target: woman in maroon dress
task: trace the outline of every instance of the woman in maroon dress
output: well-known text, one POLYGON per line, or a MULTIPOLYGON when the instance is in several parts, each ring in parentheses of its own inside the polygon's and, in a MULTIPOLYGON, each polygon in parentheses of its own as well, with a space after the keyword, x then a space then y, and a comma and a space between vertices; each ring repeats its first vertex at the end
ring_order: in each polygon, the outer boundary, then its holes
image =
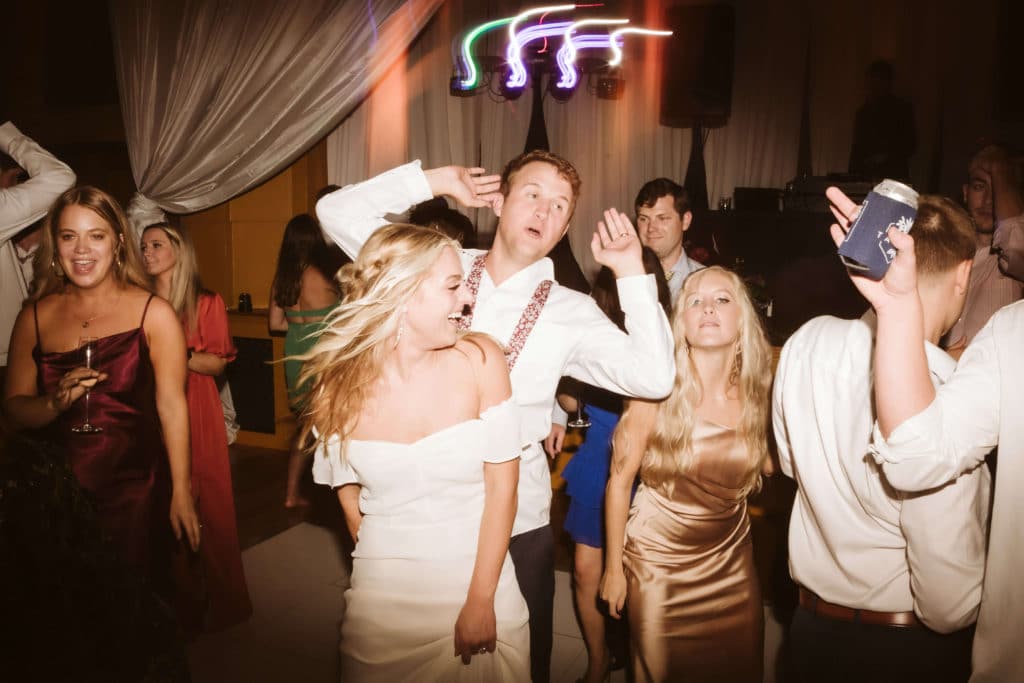
POLYGON ((187 405, 185 395, 185 340, 173 308, 150 294, 124 214, 113 198, 94 187, 78 187, 61 194, 48 214, 36 260, 33 302, 20 312, 12 334, 4 406, 9 418, 20 428, 37 430, 65 454, 79 484, 93 496, 101 526, 119 549, 124 559, 163 592, 169 572, 172 535, 198 548, 200 529, 191 491, 187 405), (82 344, 92 338, 91 367, 85 367, 82 344), (80 429, 87 422, 100 430, 86 433, 80 429))
POLYGON ((225 303, 220 295, 203 289, 197 273, 195 249, 187 233, 166 223, 146 227, 141 240, 143 264, 156 293, 170 302, 182 322, 188 345, 188 366, 187 395, 191 427, 192 489, 197 499, 199 516, 203 525, 204 539, 199 551, 200 571, 176 570, 179 589, 178 609, 179 619, 188 632, 219 630, 245 620, 251 615, 252 609, 242 564, 237 531, 227 439, 220 398, 215 379, 236 356, 229 329, 225 303))

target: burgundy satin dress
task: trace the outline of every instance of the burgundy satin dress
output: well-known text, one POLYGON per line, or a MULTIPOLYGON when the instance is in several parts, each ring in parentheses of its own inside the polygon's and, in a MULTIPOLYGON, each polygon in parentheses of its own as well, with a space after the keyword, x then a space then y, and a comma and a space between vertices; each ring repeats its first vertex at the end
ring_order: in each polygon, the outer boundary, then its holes
MULTIPOLYGON (((153 588, 165 595, 169 589, 170 554, 174 541, 169 519, 170 483, 167 457, 156 407, 155 376, 142 323, 145 318, 145 310, 138 328, 103 337, 96 342, 92 366, 109 377, 94 387, 90 395, 89 420, 104 430, 98 433, 75 433, 70 429, 85 422, 85 400, 80 399, 41 431, 41 435, 64 452, 79 484, 94 497, 101 526, 120 550, 125 561, 150 580, 153 588)), ((36 345, 32 352, 37 368, 37 388, 40 395, 53 392, 64 374, 83 364, 81 351, 43 353, 36 316, 36 345)))
POLYGON ((733 430, 697 416, 692 437, 694 462, 686 473, 672 472, 670 485, 640 485, 632 504, 626 528, 624 555, 634 680, 638 682, 663 681, 685 681, 689 683, 761 683, 763 663, 763 608, 753 556, 744 485, 748 462, 746 447, 733 430))

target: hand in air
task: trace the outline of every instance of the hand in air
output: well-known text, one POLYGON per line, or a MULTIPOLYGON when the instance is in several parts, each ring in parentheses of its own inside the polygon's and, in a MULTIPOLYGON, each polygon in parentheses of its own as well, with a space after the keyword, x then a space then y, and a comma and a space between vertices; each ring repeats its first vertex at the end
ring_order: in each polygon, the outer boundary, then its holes
POLYGON ((494 209, 500 199, 500 175, 484 175, 485 169, 478 167, 447 166, 423 171, 435 196, 450 196, 463 206, 471 208, 490 207, 494 209))
POLYGON ((591 248, 596 262, 611 269, 616 278, 634 275, 641 275, 645 273, 642 260, 642 246, 636 231, 628 217, 615 208, 604 211, 604 220, 600 221, 592 239, 591 248))
POLYGON ((455 627, 454 634, 455 656, 461 656, 463 664, 469 664, 472 656, 483 655, 494 652, 496 645, 496 618, 494 613, 493 604, 481 601, 474 601, 470 599, 464 605, 459 614, 455 627))
MULTIPOLYGON (((894 228, 890 228, 888 235, 890 241, 897 253, 883 279, 878 281, 847 271, 853 283, 876 311, 892 303, 917 295, 916 261, 912 236, 894 228)), ((826 195, 830 202, 830 208, 838 222, 831 225, 831 234, 837 247, 845 240, 846 235, 860 208, 839 189, 835 187, 829 187, 826 191, 826 195)))

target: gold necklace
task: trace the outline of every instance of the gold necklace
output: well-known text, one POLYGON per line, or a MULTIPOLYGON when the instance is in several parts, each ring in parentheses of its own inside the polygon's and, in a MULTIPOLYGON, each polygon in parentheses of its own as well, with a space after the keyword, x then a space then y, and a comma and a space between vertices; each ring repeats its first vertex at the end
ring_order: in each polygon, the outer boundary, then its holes
MULTIPOLYGON (((92 322, 98 318, 105 314, 105 312, 100 312, 85 320, 78 319, 80 320, 82 329, 87 329, 92 322)), ((120 293, 114 305, 110 310, 116 310, 120 304, 121 296, 120 293)))

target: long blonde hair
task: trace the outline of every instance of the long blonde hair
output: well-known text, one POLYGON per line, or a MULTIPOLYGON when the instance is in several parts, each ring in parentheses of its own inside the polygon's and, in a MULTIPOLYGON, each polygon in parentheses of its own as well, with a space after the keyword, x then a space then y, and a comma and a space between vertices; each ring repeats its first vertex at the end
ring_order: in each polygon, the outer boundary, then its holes
MULTIPOLYGON (((172 226, 168 223, 163 222, 147 225, 143 231, 143 235, 150 229, 160 229, 166 234, 175 256, 175 264, 172 271, 168 300, 189 332, 194 331, 195 327, 200 294, 204 291, 198 273, 197 259, 194 245, 189 234, 185 229, 172 226)), ((156 286, 155 278, 149 278, 152 284, 150 290, 156 286)))
POLYGON ((650 486, 672 486, 674 474, 688 471, 693 465, 693 445, 692 440, 697 408, 703 399, 703 384, 690 354, 690 346, 685 335, 685 300, 707 274, 717 272, 728 278, 740 309, 740 320, 734 359, 729 378, 730 384, 738 387, 742 406, 737 432, 749 455, 744 494, 760 487, 760 472, 767 455, 767 436, 771 383, 771 349, 746 286, 737 274, 720 267, 714 266, 691 274, 684 283, 673 317, 672 325, 675 342, 676 377, 671 395, 659 404, 653 429, 648 439, 641 469, 641 479, 650 486))
POLYGON ((386 353, 394 344, 393 338, 398 332, 404 306, 428 274, 445 248, 459 249, 459 243, 436 230, 407 224, 390 224, 376 231, 365 244, 354 262, 343 267, 338 275, 344 301, 325 320, 325 327, 313 349, 295 359, 304 361, 298 384, 312 382, 305 408, 300 444, 315 428, 323 441, 337 434, 344 442, 354 428, 371 386, 380 377, 386 353))
POLYGON ((149 290, 149 283, 141 264, 139 249, 132 236, 126 216, 117 201, 110 194, 91 186, 79 186, 70 189, 61 194, 52 205, 44 221, 39 247, 34 258, 34 280, 30 300, 37 301, 52 293, 62 292, 68 282, 56 250, 57 234, 63 212, 68 206, 77 205, 91 210, 107 223, 114 235, 114 260, 112 271, 115 281, 122 287, 133 285, 149 290))

